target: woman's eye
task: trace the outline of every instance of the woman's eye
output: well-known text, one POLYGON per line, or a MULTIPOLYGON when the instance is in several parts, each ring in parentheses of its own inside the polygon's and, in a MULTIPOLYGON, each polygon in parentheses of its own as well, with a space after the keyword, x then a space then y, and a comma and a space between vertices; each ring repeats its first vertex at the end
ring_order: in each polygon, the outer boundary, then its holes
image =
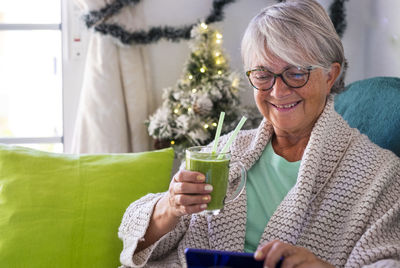
POLYGON ((289 78, 296 79, 301 79, 306 75, 303 73, 287 73, 287 75, 289 78))
POLYGON ((267 73, 260 72, 262 73, 256 73, 254 77, 259 80, 266 80, 271 79, 272 76, 267 73))

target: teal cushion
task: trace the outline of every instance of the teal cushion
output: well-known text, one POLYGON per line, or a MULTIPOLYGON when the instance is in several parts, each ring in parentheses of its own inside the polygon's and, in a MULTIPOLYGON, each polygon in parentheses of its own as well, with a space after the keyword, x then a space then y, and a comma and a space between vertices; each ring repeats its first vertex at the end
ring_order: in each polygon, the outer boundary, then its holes
POLYGON ((150 192, 159 192, 168 189, 174 155, 172 149, 140 153, 97 155, 73 155, 48 153, 20 147, 0 145, 0 267, 117 267, 119 263, 119 256, 122 249, 122 242, 118 239, 117 232, 124 212, 131 202, 150 192))
POLYGON ((335 109, 348 122, 350 126, 359 129, 360 132, 365 134, 369 137, 371 141, 384 148, 391 150, 400 157, 400 78, 390 77, 376 77, 355 82, 349 85, 345 91, 335 97, 335 109))

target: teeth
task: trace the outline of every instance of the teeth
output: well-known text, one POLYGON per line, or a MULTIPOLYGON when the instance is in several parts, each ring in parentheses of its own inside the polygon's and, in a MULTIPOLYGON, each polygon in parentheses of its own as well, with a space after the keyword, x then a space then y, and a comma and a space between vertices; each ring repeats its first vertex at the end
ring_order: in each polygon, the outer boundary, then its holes
POLYGON ((287 109, 295 106, 297 103, 292 103, 294 104, 282 105, 275 105, 276 107, 281 108, 286 108, 287 109))

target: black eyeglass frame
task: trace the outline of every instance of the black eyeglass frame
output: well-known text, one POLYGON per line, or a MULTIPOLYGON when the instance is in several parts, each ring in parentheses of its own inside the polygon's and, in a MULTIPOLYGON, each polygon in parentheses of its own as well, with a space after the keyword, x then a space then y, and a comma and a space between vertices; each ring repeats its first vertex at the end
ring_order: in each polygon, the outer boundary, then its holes
POLYGON ((288 87, 293 88, 300 88, 304 86, 308 83, 310 76, 311 69, 312 70, 318 68, 314 66, 309 66, 305 68, 299 67, 296 68, 301 68, 307 70, 307 78, 304 84, 300 86, 292 86, 288 84, 288 83, 283 76, 283 73, 292 68, 296 66, 288 66, 288 67, 284 69, 281 73, 277 74, 272 72, 265 68, 258 68, 247 71, 246 72, 246 77, 247 75, 249 81, 253 88, 257 89, 258 90, 265 91, 269 90, 275 85, 277 76, 278 78, 279 76, 282 80, 288 87), (272 84, 271 87, 270 87, 266 89, 260 89, 255 86, 252 82, 250 78, 250 74, 254 71, 266 71, 273 75, 274 79, 272 84))

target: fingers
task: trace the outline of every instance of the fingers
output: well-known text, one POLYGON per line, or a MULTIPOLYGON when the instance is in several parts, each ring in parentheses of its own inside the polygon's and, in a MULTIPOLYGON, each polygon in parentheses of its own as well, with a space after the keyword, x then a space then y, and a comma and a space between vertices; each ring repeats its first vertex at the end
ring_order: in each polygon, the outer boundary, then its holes
POLYGON ((202 184, 197 183, 183 182, 184 183, 177 182, 172 186, 173 188, 173 192, 176 194, 209 194, 213 189, 212 185, 201 183, 202 184))
POLYGON ((211 196, 207 195, 174 195, 170 196, 170 206, 175 212, 174 214, 178 216, 182 216, 186 214, 189 214, 198 213, 206 209, 207 207, 207 202, 208 204, 211 200, 211 196))
POLYGON ((189 214, 198 213, 206 209, 207 208, 207 204, 196 204, 198 205, 184 206, 178 206, 176 209, 178 213, 178 215, 182 216, 183 215, 189 214))
POLYGON ((285 264, 280 267, 285 267, 286 263, 286 258, 289 256, 293 255, 296 251, 296 247, 292 245, 279 241, 274 241, 272 246, 266 256, 266 263, 268 267, 275 267, 279 261, 283 256, 285 264))
POLYGON ((274 240, 274 241, 268 243, 258 248, 255 254, 255 259, 260 260, 265 259, 264 265, 267 267, 272 267, 274 268, 284 255, 285 251, 289 250, 289 246, 291 246, 291 245, 284 243, 278 240, 274 240))
POLYGON ((205 177, 203 173, 181 170, 175 175, 170 187, 175 194, 209 194, 212 190, 212 186, 204 183, 205 181, 205 177))
POLYGON ((171 181, 168 193, 169 197, 169 204, 175 215, 181 216, 187 214, 197 213, 202 211, 206 209, 208 204, 211 200, 210 192, 212 191, 212 186, 204 183, 205 181, 205 176, 198 172, 194 172, 185 170, 181 170, 176 174, 174 176, 172 181, 171 181))
POLYGON ((254 256, 256 260, 260 260, 265 259, 265 258, 268 253, 270 249, 273 245, 275 241, 273 241, 258 247, 260 248, 258 248, 256 251, 254 256))
POLYGON ((186 182, 199 183, 203 183, 205 182, 205 178, 204 174, 198 172, 183 170, 180 171, 174 175, 174 180, 177 182, 186 182))
POLYGON ((264 259, 264 267, 268 267, 273 268, 279 266, 282 268, 303 267, 331 267, 330 265, 317 258, 312 252, 304 248, 295 246, 278 240, 275 240, 263 245, 258 248, 255 254, 255 259, 260 260, 264 259))
POLYGON ((184 195, 180 194, 174 196, 175 200, 175 203, 178 205, 185 206, 189 206, 199 204, 205 204, 211 201, 211 196, 209 195, 184 195))

